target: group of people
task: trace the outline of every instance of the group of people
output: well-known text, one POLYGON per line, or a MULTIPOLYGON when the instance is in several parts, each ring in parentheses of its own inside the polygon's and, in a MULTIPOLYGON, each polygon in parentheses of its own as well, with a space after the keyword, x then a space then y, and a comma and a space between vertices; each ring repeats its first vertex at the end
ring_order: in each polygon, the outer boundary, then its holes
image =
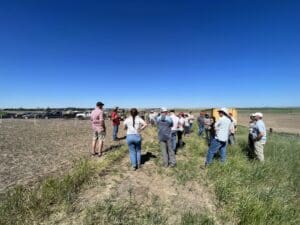
MULTIPOLYGON (((206 113, 201 111, 199 116, 197 117, 198 129, 198 135, 202 137, 204 133, 207 141, 208 145, 210 145, 212 140, 216 135, 215 125, 216 121, 216 119, 214 116, 210 117, 210 116, 206 111, 206 113)), ((232 113, 230 112, 226 112, 226 114, 231 121, 229 132, 228 143, 232 145, 235 143, 235 134, 237 126, 237 122, 232 113)))
MULTIPOLYGON (((184 146, 183 135, 187 135, 191 132, 194 121, 194 117, 192 113, 186 114, 182 112, 176 115, 175 110, 168 111, 166 108, 161 108, 160 113, 150 112, 148 119, 150 124, 157 127, 158 133, 158 138, 163 158, 163 167, 176 167, 176 151, 184 146)), ((198 133, 201 137, 204 132, 209 146, 205 163, 205 167, 211 164, 215 154, 219 152, 221 157, 221 161, 225 163, 227 143, 234 144, 235 140, 234 136, 236 128, 236 121, 226 108, 222 108, 218 111, 220 119, 216 121, 214 117, 210 118, 209 114, 201 112, 197 119, 198 125, 198 133)), ((140 117, 136 108, 130 109, 130 116, 124 120, 124 127, 126 130, 126 141, 128 145, 132 171, 141 167, 141 151, 142 143, 141 132, 149 125, 144 119, 140 117)), ((251 127, 249 129, 249 145, 260 161, 263 161, 263 147, 266 141, 266 129, 262 119, 262 113, 257 113, 252 115, 251 127)), ((106 134, 103 109, 104 104, 101 102, 97 102, 96 107, 91 114, 92 127, 94 132, 93 145, 93 150, 92 155, 102 156, 103 150, 103 144, 106 134), (98 153, 96 149, 97 141, 99 141, 98 153)), ((118 115, 118 108, 116 107, 111 116, 113 128, 113 140, 118 140, 117 135, 120 123, 120 119, 118 115)))

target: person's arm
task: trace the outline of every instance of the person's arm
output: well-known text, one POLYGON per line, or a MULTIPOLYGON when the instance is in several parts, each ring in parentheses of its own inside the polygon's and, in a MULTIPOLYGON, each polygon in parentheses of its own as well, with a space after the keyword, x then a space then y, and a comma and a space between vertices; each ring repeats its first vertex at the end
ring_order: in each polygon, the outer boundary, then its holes
POLYGON ((260 141, 263 137, 264 135, 265 137, 265 133, 259 126, 258 129, 259 132, 257 136, 256 141, 260 141))
POLYGON ((148 125, 144 120, 140 118, 140 121, 142 125, 139 130, 141 131, 145 129, 148 125))

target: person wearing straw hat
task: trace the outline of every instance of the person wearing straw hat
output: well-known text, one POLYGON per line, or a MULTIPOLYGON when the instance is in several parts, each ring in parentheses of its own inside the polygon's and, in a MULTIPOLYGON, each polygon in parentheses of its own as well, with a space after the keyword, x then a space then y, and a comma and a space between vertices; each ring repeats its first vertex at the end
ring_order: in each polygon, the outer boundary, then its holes
POLYGON ((158 132, 158 137, 163 157, 163 166, 166 167, 170 166, 171 167, 175 167, 176 165, 176 160, 175 153, 172 147, 172 143, 171 139, 172 139, 171 135, 172 131, 171 129, 173 125, 173 122, 170 116, 168 116, 168 111, 165 107, 161 109, 161 114, 158 118, 157 120, 158 132))
POLYGON ((263 118, 263 114, 259 112, 258 112, 254 114, 256 122, 254 129, 254 135, 255 133, 254 142, 254 151, 256 156, 259 161, 264 162, 264 146, 266 143, 267 136, 265 122, 264 124, 263 118))
POLYGON ((228 113, 228 112, 227 108, 222 108, 218 111, 219 113, 220 119, 216 122, 215 127, 216 134, 211 141, 207 154, 205 165, 206 166, 207 166, 212 163, 213 158, 216 153, 220 151, 221 161, 225 163, 226 157, 226 151, 230 128, 232 122, 228 113))

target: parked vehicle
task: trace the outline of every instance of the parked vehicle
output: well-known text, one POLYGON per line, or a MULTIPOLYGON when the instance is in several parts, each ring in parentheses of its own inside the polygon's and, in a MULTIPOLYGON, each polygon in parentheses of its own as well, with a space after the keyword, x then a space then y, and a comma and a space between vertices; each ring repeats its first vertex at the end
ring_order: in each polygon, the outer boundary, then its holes
POLYGON ((26 119, 36 118, 36 114, 29 112, 30 113, 26 113, 21 116, 21 118, 26 119))
POLYGON ((92 112, 81 112, 83 113, 78 113, 76 114, 76 118, 82 120, 86 119, 90 119, 91 113, 92 112))
POLYGON ((79 111, 75 111, 69 110, 68 111, 64 111, 62 112, 62 116, 64 119, 75 118, 77 113, 79 113, 79 111))
POLYGON ((39 114, 39 118, 47 119, 54 118, 62 118, 62 112, 60 111, 51 111, 53 112, 49 111, 51 112, 47 112, 39 114))

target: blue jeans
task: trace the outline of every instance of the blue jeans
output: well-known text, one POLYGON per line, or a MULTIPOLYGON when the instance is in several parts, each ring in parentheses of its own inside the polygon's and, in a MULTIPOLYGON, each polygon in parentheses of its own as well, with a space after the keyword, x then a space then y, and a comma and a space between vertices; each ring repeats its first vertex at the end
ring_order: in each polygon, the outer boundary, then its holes
POLYGON ((113 140, 117 140, 117 137, 119 125, 114 125, 113 128, 113 140))
POLYGON ((130 159, 132 167, 136 168, 137 166, 141 164, 141 137, 140 135, 130 134, 132 135, 127 135, 126 140, 127 140, 128 148, 129 146, 130 159))
POLYGON ((207 165, 211 164, 214 156, 218 151, 220 151, 221 161, 224 162, 225 162, 226 158, 226 152, 227 142, 223 142, 218 140, 214 138, 211 141, 210 147, 209 147, 205 164, 207 165))
POLYGON ((204 131, 204 126, 199 126, 198 133, 199 136, 203 136, 202 135, 204 131))
POLYGON ((172 131, 171 133, 171 137, 172 149, 175 153, 176 152, 177 144, 177 131, 172 131))

